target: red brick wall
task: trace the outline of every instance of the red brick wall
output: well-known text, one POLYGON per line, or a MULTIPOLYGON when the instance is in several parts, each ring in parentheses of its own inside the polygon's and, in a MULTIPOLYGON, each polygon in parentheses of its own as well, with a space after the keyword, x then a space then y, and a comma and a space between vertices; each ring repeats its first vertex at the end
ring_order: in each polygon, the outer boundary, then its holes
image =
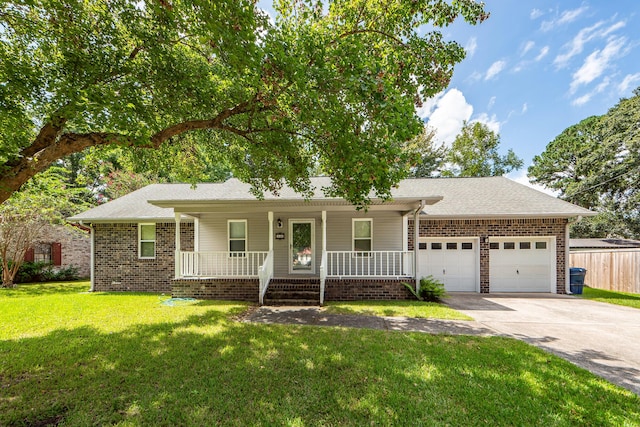
POLYGON ((257 303, 259 299, 259 279, 176 279, 172 281, 172 296, 176 298, 185 298, 229 300, 242 301, 257 303))
MULTIPOLYGON (((566 262, 565 257, 566 239, 565 230, 568 219, 560 218, 551 218, 547 219, 506 219, 484 220, 420 220, 420 228, 419 233, 420 237, 459 237, 538 236, 556 236, 556 254, 557 258, 556 273, 556 287, 557 293, 565 294, 565 268, 566 262)), ((490 292, 489 273, 489 242, 483 243, 481 238, 480 249, 480 288, 483 293, 490 292)), ((413 220, 409 220, 409 250, 413 250, 414 225, 413 220)))
MULTIPOLYGON (((171 281, 174 277, 175 271, 175 223, 156 223, 156 259, 138 259, 138 223, 116 223, 114 224, 94 224, 95 238, 95 266, 94 287, 95 291, 131 291, 154 292, 171 292, 171 281)), ((194 238, 193 223, 181 223, 181 249, 186 250, 193 250, 194 238)))
POLYGON ((403 300, 416 298, 401 284, 405 282, 411 284, 415 283, 413 279, 357 279, 327 279, 325 283, 325 301, 343 301, 366 300, 403 300))

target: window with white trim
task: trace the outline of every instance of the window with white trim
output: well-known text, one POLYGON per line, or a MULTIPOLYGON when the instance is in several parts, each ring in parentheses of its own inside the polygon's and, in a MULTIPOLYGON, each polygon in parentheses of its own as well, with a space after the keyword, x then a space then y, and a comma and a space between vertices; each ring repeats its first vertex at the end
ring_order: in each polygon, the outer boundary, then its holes
POLYGON ((228 244, 229 252, 231 252, 231 256, 235 256, 237 257, 244 256, 247 249, 247 220, 228 220, 228 244))
POLYGON ((138 251, 140 259, 154 259, 156 255, 156 224, 151 223, 149 224, 138 224, 138 251))
POLYGON ((366 256, 370 255, 369 252, 373 251, 372 236, 372 219, 352 219, 352 250, 355 252, 362 252, 358 255, 366 256))

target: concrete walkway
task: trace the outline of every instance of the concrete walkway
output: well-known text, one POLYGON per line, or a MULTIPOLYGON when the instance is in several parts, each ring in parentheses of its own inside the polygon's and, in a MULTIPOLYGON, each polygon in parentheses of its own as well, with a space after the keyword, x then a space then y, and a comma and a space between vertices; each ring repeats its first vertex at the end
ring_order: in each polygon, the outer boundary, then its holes
POLYGON ((487 336, 496 335, 516 338, 537 346, 568 360, 612 382, 640 395, 640 310, 586 300, 571 296, 544 294, 500 294, 454 293, 445 301, 448 305, 472 317, 476 321, 456 321, 394 317, 383 317, 328 314, 318 307, 259 307, 244 319, 251 322, 365 328, 396 331, 487 336))

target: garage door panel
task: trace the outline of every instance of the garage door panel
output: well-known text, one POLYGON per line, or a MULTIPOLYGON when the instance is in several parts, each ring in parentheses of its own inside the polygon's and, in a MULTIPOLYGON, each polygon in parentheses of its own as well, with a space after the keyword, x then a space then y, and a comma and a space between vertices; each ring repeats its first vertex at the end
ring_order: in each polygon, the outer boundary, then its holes
POLYGON ((445 238, 422 239, 421 242, 426 242, 426 248, 420 250, 420 269, 419 276, 432 276, 445 284, 445 291, 477 291, 479 254, 477 240, 473 239, 445 238))
POLYGON ((555 279, 555 247, 553 237, 522 237, 518 238, 491 238, 490 251, 490 292, 550 292, 552 288, 552 283, 555 279))

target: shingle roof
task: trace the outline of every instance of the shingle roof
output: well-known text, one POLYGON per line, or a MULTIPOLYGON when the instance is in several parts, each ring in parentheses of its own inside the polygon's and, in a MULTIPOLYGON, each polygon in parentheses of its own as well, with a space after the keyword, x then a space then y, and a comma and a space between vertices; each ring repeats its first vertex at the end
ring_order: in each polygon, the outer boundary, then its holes
POLYGON ((628 239, 610 238, 606 238, 602 239, 598 238, 586 238, 582 239, 570 239, 570 248, 573 249, 631 249, 635 248, 636 249, 640 248, 640 241, 628 239))
MULTIPOLYGON (((588 216, 594 213, 503 177, 488 177, 486 178, 433 178, 404 180, 392 192, 393 199, 417 199, 442 197, 441 201, 425 207, 424 214, 433 217, 460 218, 483 217, 559 217, 588 216)), ((166 206, 177 205, 192 202, 198 203, 249 202, 257 200, 250 190, 250 186, 235 179, 231 179, 223 183, 214 183, 198 184, 195 188, 189 184, 154 184, 70 218, 75 221, 173 220, 174 215, 172 207, 155 206, 148 201, 166 206)), ((264 200, 274 203, 289 201, 304 202, 304 197, 285 186, 277 196, 270 193, 264 194, 264 200)), ((312 184, 315 188, 313 200, 316 203, 324 201, 335 202, 342 199, 328 197, 323 194, 321 188, 330 185, 329 177, 312 178, 312 184)))

